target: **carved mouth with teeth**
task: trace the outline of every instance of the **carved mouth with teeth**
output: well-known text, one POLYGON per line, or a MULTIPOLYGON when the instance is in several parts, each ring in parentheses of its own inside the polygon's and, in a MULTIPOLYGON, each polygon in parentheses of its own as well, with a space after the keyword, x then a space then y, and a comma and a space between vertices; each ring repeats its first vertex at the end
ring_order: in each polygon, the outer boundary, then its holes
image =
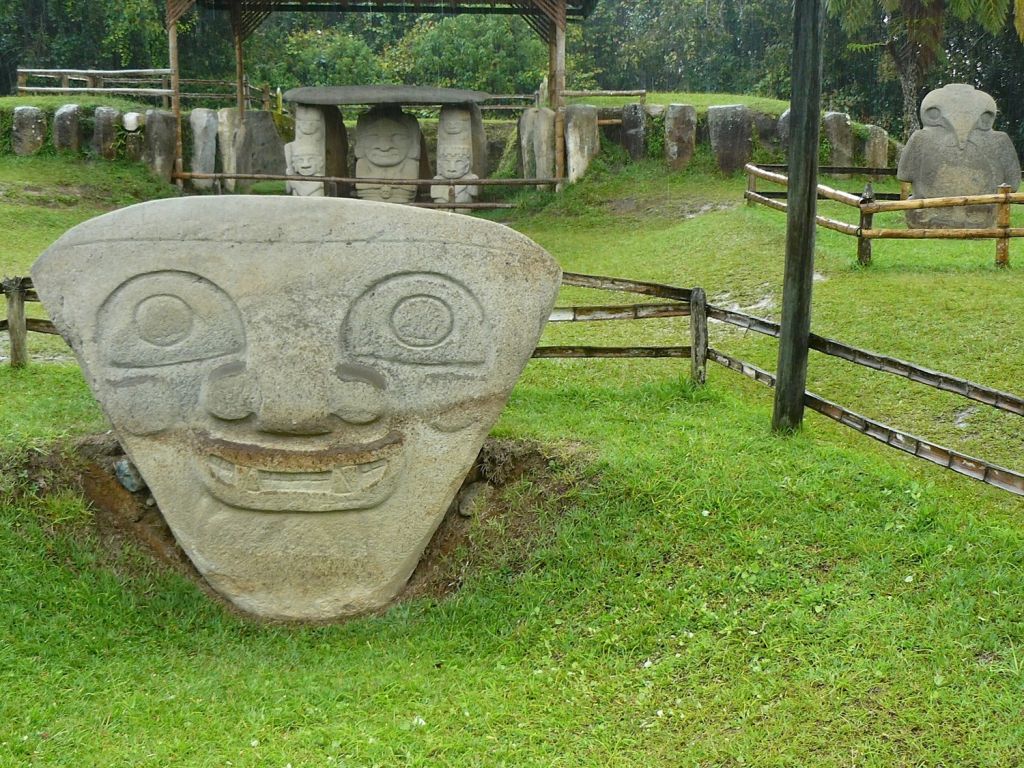
POLYGON ((380 504, 393 493, 401 473, 403 458, 403 440, 398 432, 391 432, 374 442, 351 445, 336 445, 314 450, 290 450, 236 442, 205 436, 199 438, 200 474, 208 492, 223 503, 243 509, 278 512, 322 512, 366 509, 380 504))

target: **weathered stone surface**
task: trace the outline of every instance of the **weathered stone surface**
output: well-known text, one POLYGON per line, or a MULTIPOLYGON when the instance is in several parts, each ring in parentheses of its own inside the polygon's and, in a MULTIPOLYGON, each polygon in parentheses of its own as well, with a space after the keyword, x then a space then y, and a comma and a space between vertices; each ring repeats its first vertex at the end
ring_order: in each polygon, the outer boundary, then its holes
POLYGON ((73 104, 62 105, 55 113, 53 127, 53 140, 55 149, 59 151, 78 153, 81 148, 83 137, 80 115, 80 106, 73 104))
POLYGON ((583 177, 591 161, 600 151, 600 135, 596 107, 582 105, 573 105, 566 107, 565 122, 566 175, 570 184, 583 177))
POLYGON ((777 152, 781 149, 781 144, 779 134, 778 119, 768 114, 758 111, 752 111, 753 122, 756 139, 760 147, 772 153, 777 152))
POLYGON ((122 126, 125 132, 124 137, 124 150, 126 159, 136 162, 142 162, 145 152, 145 134, 143 129, 145 124, 145 116, 137 112, 127 112, 122 115, 122 126))
MULTIPOLYGON (((852 166, 854 157, 854 136, 849 114, 838 112, 829 112, 824 115, 823 126, 823 133, 830 146, 830 157, 829 164, 833 166, 852 166)), ((841 178, 848 178, 850 174, 835 174, 841 178)))
POLYGON ((381 85, 361 86, 316 86, 302 87, 289 90, 284 95, 285 101, 314 105, 341 105, 348 104, 389 106, 393 108, 405 105, 466 105, 483 101, 490 98, 489 94, 480 91, 422 86, 396 85, 381 85))
POLYGON ((665 158, 670 168, 677 171, 685 169, 689 164, 695 152, 697 128, 697 111, 692 105, 672 104, 667 107, 665 122, 665 158))
POLYGON ((659 118, 664 116, 667 111, 666 105, 654 104, 644 104, 644 110, 648 117, 653 118, 659 118))
POLYGON ((784 152, 788 152, 790 136, 790 109, 788 108, 783 111, 778 120, 777 125, 777 133, 781 147, 784 152))
POLYGON ((136 493, 144 489, 147 485, 135 465, 128 458, 122 458, 115 462, 114 467, 116 478, 125 489, 132 493, 136 493))
POLYGON ((864 143, 864 150, 865 166, 875 168, 888 168, 889 139, 887 131, 879 126, 869 125, 867 129, 867 136, 864 143))
MULTIPOLYGON (((1021 181, 1020 162, 1012 143, 1005 133, 992 130, 998 109, 991 96, 966 84, 950 84, 927 94, 921 104, 922 128, 912 134, 901 154, 896 177, 913 185, 912 199, 923 198, 994 193, 1004 183, 1017 190, 1021 181)), ((995 226, 995 206, 961 206, 907 211, 908 227, 981 228, 995 226)))
POLYGON ((182 547, 212 587, 245 611, 280 619, 327 619, 379 609, 401 589, 460 486, 539 337, 558 290, 559 266, 539 246, 509 228, 468 217, 348 199, 238 196, 177 198, 127 207, 75 227, 48 249, 33 267, 32 276, 49 314, 73 347, 94 393, 182 547))
MULTIPOLYGON (((284 143, 278 133, 271 113, 266 111, 247 110, 235 133, 236 161, 235 166, 238 173, 280 175, 286 171, 284 143)), ((248 190, 254 182, 250 180, 239 180, 238 186, 243 191, 248 190)))
POLYGON ((483 179, 489 175, 489 161, 488 154, 489 146, 484 123, 482 111, 478 104, 472 104, 465 107, 470 111, 471 134, 473 149, 473 161, 472 172, 483 179))
POLYGON ((159 110, 147 110, 146 115, 144 160, 154 174, 170 183, 174 168, 176 152, 176 120, 172 113, 159 110))
POLYGON ((385 179, 387 182, 356 182, 356 195, 362 199, 396 203, 409 203, 415 200, 417 189, 415 184, 393 184, 390 180, 420 179, 423 141, 418 122, 413 116, 393 107, 377 107, 358 117, 355 138, 356 178, 385 179))
MULTIPOLYGON (((312 176, 326 176, 327 133, 324 111, 318 107, 298 103, 294 105, 295 135, 293 142, 285 145, 286 171, 289 175, 312 176)), ((314 181, 289 181, 286 186, 290 194, 305 197, 323 197, 325 193, 325 183, 314 181)))
POLYGON ((547 108, 530 108, 523 111, 519 121, 519 135, 523 178, 553 178, 555 171, 555 112, 547 108))
POLYGON ((439 184, 431 186, 430 195, 433 201, 439 203, 450 202, 449 195, 454 192, 454 202, 467 203, 474 203, 479 195, 479 186, 470 183, 480 177, 473 171, 476 149, 473 133, 473 116, 468 108, 445 106, 440 111, 437 140, 437 173, 433 178, 449 182, 462 181, 467 183, 454 185, 439 184))
POLYGON ((106 159, 114 159, 116 155, 116 146, 117 136, 121 115, 120 111, 112 107, 100 106, 94 110, 94 122, 91 147, 95 154, 106 159))
POLYGON ((744 105, 711 106, 708 111, 708 122, 711 146, 719 168, 723 173, 730 174, 742 169, 752 156, 752 141, 753 121, 751 111, 744 105))
MULTIPOLYGON (((222 172, 226 174, 233 174, 238 172, 238 165, 237 136, 241 121, 237 108, 222 108, 217 111, 218 126, 217 131, 217 149, 222 172)), ((236 179, 226 179, 223 183, 223 188, 228 191, 234 191, 236 187, 236 179)))
POLYGON ((46 137, 46 122, 44 113, 40 109, 30 106, 20 106, 14 108, 12 131, 12 148, 15 155, 24 156, 35 154, 42 148, 46 137))
POLYGON ((646 139, 647 117, 643 104, 628 104, 623 107, 622 114, 622 143, 632 160, 642 160, 646 155, 646 139))
MULTIPOLYGON (((216 110, 204 108, 194 108, 189 115, 192 139, 191 171, 195 173, 215 173, 216 169, 217 149, 217 132, 218 122, 216 110)), ((215 182, 211 179, 194 179, 191 183, 196 190, 209 190, 213 188, 215 182)))

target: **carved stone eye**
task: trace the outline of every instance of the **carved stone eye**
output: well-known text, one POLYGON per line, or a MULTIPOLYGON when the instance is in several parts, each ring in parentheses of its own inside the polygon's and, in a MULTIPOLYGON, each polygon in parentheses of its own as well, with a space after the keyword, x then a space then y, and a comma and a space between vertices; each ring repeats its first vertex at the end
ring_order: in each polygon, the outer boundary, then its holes
POLYGON ((342 347, 353 358, 429 366, 474 366, 486 363, 492 352, 487 320, 479 303, 466 286, 446 276, 423 272, 392 276, 372 286, 354 301, 342 328, 342 347))
POLYGON ((201 276, 187 272, 159 271, 138 275, 123 283, 110 294, 99 309, 98 324, 99 341, 110 366, 125 368, 147 368, 198 361, 242 351, 245 346, 244 330, 237 307, 222 290, 201 276))

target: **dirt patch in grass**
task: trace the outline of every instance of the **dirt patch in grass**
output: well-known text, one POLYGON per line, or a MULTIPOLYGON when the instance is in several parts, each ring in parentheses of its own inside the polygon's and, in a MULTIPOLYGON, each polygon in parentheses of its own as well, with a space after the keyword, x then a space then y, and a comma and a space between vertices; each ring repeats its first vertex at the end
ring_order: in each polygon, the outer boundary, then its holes
POLYGON ((605 205, 608 212, 615 215, 631 217, 684 220, 715 211, 732 209, 738 206, 734 203, 720 203, 690 199, 681 199, 677 196, 666 195, 658 197, 626 197, 609 200, 605 205))
MULTIPOLYGON (((583 461, 568 449, 553 450, 531 441, 488 439, 406 586, 395 602, 426 598, 440 601, 458 591, 470 574, 496 569, 515 575, 527 566, 531 552, 547 538, 573 490, 583 482, 583 461)), ((179 546, 147 487, 132 493, 117 479, 115 465, 127 458, 112 433, 87 437, 51 452, 30 454, 16 469, 22 494, 38 496, 71 490, 82 493, 93 509, 92 530, 102 554, 103 565, 130 579, 139 569, 168 569, 194 582, 203 592, 234 613, 248 617, 213 591, 179 546)), ((89 532, 63 530, 65 534, 83 536, 89 532)))

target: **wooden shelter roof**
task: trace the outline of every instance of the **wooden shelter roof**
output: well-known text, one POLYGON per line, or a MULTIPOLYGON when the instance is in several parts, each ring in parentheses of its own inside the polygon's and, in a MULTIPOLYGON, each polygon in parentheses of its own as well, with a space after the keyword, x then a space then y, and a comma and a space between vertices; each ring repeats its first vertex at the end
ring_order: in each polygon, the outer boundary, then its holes
POLYGON ((560 23, 563 2, 566 20, 581 20, 590 14, 598 0, 273 0, 167 0, 167 19, 169 23, 177 21, 197 4, 206 8, 229 11, 232 16, 232 24, 243 39, 248 37, 268 15, 276 11, 308 11, 416 13, 520 15, 546 41, 550 42, 553 36, 554 27, 560 23))

